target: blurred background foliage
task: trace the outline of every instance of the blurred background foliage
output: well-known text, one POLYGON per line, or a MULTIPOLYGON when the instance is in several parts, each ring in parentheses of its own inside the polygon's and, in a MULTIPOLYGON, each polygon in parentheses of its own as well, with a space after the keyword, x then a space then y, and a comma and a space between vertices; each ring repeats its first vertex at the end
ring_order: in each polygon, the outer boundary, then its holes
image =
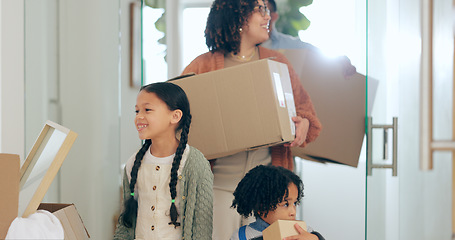
MULTIPOLYGON (((313 3, 313 0, 276 0, 279 18, 275 25, 276 29, 280 32, 291 35, 297 37, 300 30, 306 30, 310 25, 310 20, 304 15, 300 11, 300 7, 305 7, 313 3)), ((143 6, 146 6, 154 8, 160 8, 165 9, 167 0, 142 0, 143 6)), ((166 10, 161 17, 155 22, 156 29, 164 33, 166 33, 166 10)), ((166 44, 166 34, 158 42, 161 44, 166 44)))
MULTIPOLYGON (((143 5, 149 7, 159 9, 166 9, 166 0, 141 0, 143 1, 143 5)), ((165 22, 166 16, 166 11, 164 11, 164 12, 160 18, 155 22, 155 26, 157 30, 161 32, 166 33, 166 20, 165 22)), ((161 44, 167 45, 166 44, 166 34, 163 35, 165 36, 157 41, 161 44)), ((173 0, 169 0, 171 1, 173 0)))
POLYGON ((297 37, 300 30, 306 30, 310 25, 310 20, 304 15, 300 11, 300 7, 305 7, 313 3, 313 0, 276 0, 277 7, 277 11, 279 15, 279 19, 277 21, 275 25, 277 31, 297 37))

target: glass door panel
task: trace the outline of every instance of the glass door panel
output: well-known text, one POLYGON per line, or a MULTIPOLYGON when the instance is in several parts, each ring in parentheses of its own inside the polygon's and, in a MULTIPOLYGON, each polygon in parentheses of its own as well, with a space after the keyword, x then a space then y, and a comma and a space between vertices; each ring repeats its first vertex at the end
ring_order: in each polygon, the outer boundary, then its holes
MULTIPOLYGON (((348 240, 355 239, 365 239, 365 184, 366 154, 364 145, 359 157, 357 167, 340 164, 327 163, 323 165, 319 162, 304 160, 296 158, 295 170, 301 177, 304 183, 304 197, 298 209, 297 218, 306 221, 309 226, 323 234, 326 239, 348 240)), ((300 39, 319 48, 328 58, 339 56, 347 56, 360 74, 366 75, 366 0, 351 0, 342 2, 335 0, 319 0, 300 10, 311 20, 311 25, 307 30, 299 32, 300 39), (339 19, 335 22, 329 19, 339 19)), ((339 89, 334 91, 332 86, 326 86, 331 91, 336 92, 337 98, 344 94, 339 89)), ((345 105, 342 111, 347 112, 353 106, 345 105)), ((349 135, 336 137, 342 138, 346 141, 350 141, 349 135)), ((327 132, 331 128, 323 124, 323 131, 327 132)), ((314 102, 317 98, 314 93, 309 92, 314 102)), ((316 108, 319 116, 325 110, 316 108)), ((361 129, 364 125, 364 116, 361 116, 361 129)), ((348 79, 340 79, 344 82, 350 81, 348 79)), ((363 97, 361 101, 365 101, 363 97)))
MULTIPOLYGON (((408 240, 452 239, 451 221, 451 195, 452 164, 450 154, 439 152, 434 155, 434 168, 429 171, 419 170, 419 156, 420 122, 421 100, 420 91, 422 47, 422 33, 421 29, 422 11, 428 10, 421 7, 423 1, 404 0, 392 1, 367 0, 367 68, 368 84, 372 80, 378 80, 378 87, 374 99, 369 93, 367 101, 374 101, 372 111, 367 114, 372 117, 371 125, 391 125, 394 117, 398 117, 397 144, 397 176, 392 176, 392 170, 373 168, 371 175, 366 172, 366 239, 393 239, 408 240)), ((451 138, 451 99, 453 94, 450 90, 453 77, 453 33, 450 28, 452 19, 450 11, 452 4, 452 0, 441 0, 434 3, 434 30, 433 65, 435 69, 434 76, 433 103, 434 139, 451 138)), ((393 146, 392 132, 389 128, 386 135, 382 129, 372 129, 367 134, 372 134, 371 151, 372 165, 392 164, 393 146)))
MULTIPOLYGON (((377 87, 376 91, 371 90, 368 95, 367 102, 373 106, 371 111, 366 115, 372 117, 369 124, 385 125, 392 123, 392 118, 397 116, 398 107, 392 94, 397 87, 396 54, 396 46, 397 31, 395 23, 397 19, 397 12, 394 4, 386 1, 376 1, 368 0, 367 17, 367 26, 368 32, 367 39, 367 83, 371 86, 373 81, 377 81, 377 87), (374 99, 371 95, 376 92, 374 99)), ((367 200, 366 205, 366 238, 371 240, 390 239, 397 239, 398 215, 397 217, 399 182, 399 177, 392 177, 392 169, 373 169, 370 176, 366 176, 366 184, 367 188, 366 195, 367 200)), ((370 149, 371 153, 367 153, 372 159, 368 164, 381 165, 390 165, 392 160, 392 151, 391 147, 393 144, 384 144, 385 142, 392 143, 391 130, 377 129, 370 129, 371 138, 372 140, 370 149)))

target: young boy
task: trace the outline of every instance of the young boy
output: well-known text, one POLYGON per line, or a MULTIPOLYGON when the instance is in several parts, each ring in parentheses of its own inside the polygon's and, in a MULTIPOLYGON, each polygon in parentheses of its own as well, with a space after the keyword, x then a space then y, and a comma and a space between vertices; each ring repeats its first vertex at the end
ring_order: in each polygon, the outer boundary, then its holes
MULTIPOLYGON (((262 239, 262 231, 277 220, 295 220, 296 208, 303 196, 303 184, 300 178, 291 171, 281 167, 259 165, 249 171, 239 183, 234 193, 234 199, 231 207, 236 208, 238 213, 246 218, 253 214, 256 218, 256 221, 246 226, 242 227, 231 236, 231 240, 243 240, 262 239)), ((322 235, 308 227, 308 231, 306 231, 297 224, 294 225, 299 234, 284 239, 289 240, 298 239, 307 240, 324 240, 322 235)))

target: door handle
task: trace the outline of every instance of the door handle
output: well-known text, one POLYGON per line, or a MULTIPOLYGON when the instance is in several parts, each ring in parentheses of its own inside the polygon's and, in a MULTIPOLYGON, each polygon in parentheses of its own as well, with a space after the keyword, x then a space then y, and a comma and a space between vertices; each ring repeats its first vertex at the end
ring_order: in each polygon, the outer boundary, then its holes
POLYGON ((367 140, 367 175, 372 177, 372 172, 373 168, 392 168, 392 176, 397 176, 397 138, 398 122, 397 117, 393 117, 393 125, 376 125, 372 123, 372 117, 368 117, 367 140), (388 159, 387 148, 386 150, 388 144, 387 135, 386 131, 391 128, 393 132, 393 143, 392 160, 392 164, 373 164, 372 153, 372 133, 374 128, 382 128, 384 132, 384 144, 383 151, 384 159, 388 159))

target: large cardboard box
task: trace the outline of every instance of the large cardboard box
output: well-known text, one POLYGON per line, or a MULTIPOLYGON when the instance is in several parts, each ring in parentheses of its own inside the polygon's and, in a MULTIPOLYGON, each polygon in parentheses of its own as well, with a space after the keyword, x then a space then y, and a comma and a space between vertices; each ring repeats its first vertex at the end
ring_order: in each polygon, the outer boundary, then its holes
POLYGON ((263 239, 266 240, 280 240, 286 237, 297 235, 299 234, 294 225, 297 223, 301 227, 306 231, 307 231, 307 226, 305 222, 304 221, 288 220, 278 220, 272 224, 264 230, 263 231, 263 239))
MULTIPOLYGON (((366 85, 367 81, 366 76, 358 73, 349 76, 345 76, 342 64, 338 61, 325 58, 313 51, 308 49, 294 49, 290 50, 281 50, 291 63, 299 76, 302 84, 309 94, 323 127, 322 131, 317 139, 303 148, 296 147, 292 149, 293 155, 306 159, 345 164, 350 166, 357 167, 365 133, 366 101, 366 85)), ((374 79, 368 78, 369 104, 369 109, 371 109, 378 82, 374 79)))
POLYGON ((64 230, 64 240, 82 240, 89 239, 90 236, 84 225, 82 220, 76 209, 75 204, 67 204, 45 203, 41 203, 38 208, 38 209, 42 210, 46 210, 52 213, 59 219, 61 223, 64 230))
POLYGON ((189 136, 189 144, 199 149, 207 159, 212 159, 230 155, 241 151, 290 142, 294 139, 295 131, 291 117, 296 115, 292 89, 287 65, 268 59, 263 59, 245 64, 184 78, 170 80, 184 89, 189 99, 193 118, 189 136))
POLYGON ((0 239, 4 239, 6 236, 9 227, 12 222, 17 216, 18 210, 19 192, 20 170, 20 160, 19 155, 11 154, 0 154, 0 239))

